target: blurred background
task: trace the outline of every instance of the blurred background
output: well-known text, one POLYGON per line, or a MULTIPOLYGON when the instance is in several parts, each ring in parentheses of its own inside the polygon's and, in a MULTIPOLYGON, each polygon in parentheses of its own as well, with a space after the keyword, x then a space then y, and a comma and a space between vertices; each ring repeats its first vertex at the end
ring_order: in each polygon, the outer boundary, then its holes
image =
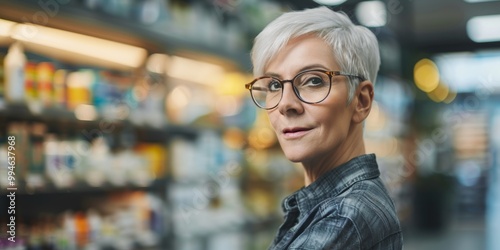
POLYGON ((500 250, 500 100, 500 0, 386 0, 382 1, 340 0, 45 0, 0 1, 0 249, 177 249, 181 250, 266 249, 282 220, 281 199, 303 186, 302 169, 284 158, 264 113, 256 109, 244 87, 252 78, 249 52, 254 38, 265 25, 283 12, 326 5, 335 10, 345 12, 355 23, 369 27, 379 40, 382 63, 376 86, 376 101, 367 122, 365 135, 367 151, 376 153, 383 179, 395 202, 404 233, 405 249, 500 250), (12 231, 11 211, 15 211, 15 225, 12 231), (15 188, 15 202, 8 196, 15 188), (14 230, 16 242, 8 241, 14 230), (15 169, 11 164, 15 152, 15 169))

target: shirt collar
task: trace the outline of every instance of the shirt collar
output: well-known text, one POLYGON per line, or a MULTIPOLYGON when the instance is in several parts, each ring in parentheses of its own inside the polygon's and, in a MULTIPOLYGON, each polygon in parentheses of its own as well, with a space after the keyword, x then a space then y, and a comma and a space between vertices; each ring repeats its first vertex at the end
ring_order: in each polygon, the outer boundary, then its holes
POLYGON ((329 171, 320 177, 308 186, 302 188, 291 195, 285 198, 282 204, 282 208, 286 213, 293 209, 298 208, 301 216, 305 216, 305 214, 320 202, 328 198, 337 196, 355 183, 362 180, 377 178, 380 174, 376 160, 376 156, 373 154, 367 154, 356 157, 341 165, 329 171))

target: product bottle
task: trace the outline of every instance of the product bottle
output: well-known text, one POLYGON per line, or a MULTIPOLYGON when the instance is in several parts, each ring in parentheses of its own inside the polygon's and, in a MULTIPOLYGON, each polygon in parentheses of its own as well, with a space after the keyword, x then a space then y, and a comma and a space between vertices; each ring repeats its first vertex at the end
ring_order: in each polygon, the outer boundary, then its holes
POLYGON ((59 69, 55 71, 53 81, 53 88, 54 100, 53 100, 56 107, 66 107, 66 83, 67 71, 63 69, 59 69))
POLYGON ((37 89, 36 84, 37 86, 36 77, 36 62, 29 61, 25 63, 24 78, 24 86, 25 100, 29 102, 36 101, 38 97, 37 96, 37 89))
POLYGON ((100 248, 99 241, 100 241, 101 233, 101 217, 95 209, 91 208, 87 211, 86 215, 88 222, 89 231, 88 234, 89 248, 97 249, 100 248))
POLYGON ((42 62, 37 65, 36 71, 37 89, 39 99, 45 107, 52 105, 53 101, 53 80, 55 68, 53 64, 48 62, 42 62))
POLYGON ((70 73, 67 79, 67 104, 69 109, 73 110, 81 104, 91 104, 92 97, 91 88, 96 79, 95 71, 83 69, 78 71, 70 73))
POLYGON ((5 68, 4 72, 5 92, 6 99, 10 102, 23 102, 25 95, 25 88, 24 88, 26 56, 24 54, 22 46, 18 41, 10 46, 8 53, 5 58, 4 61, 5 68))
POLYGON ((29 139, 30 140, 29 157, 27 157, 29 161, 28 170, 26 181, 26 185, 30 188, 39 188, 45 186, 45 180, 44 175, 45 175, 44 142, 44 136, 46 132, 46 125, 43 123, 35 123, 31 125, 29 139))

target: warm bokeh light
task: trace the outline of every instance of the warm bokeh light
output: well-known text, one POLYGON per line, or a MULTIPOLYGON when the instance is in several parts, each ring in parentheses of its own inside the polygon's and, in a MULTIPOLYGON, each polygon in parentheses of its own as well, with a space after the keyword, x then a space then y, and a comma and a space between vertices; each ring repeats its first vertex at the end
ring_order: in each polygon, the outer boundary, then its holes
POLYGON ((223 142, 229 147, 233 149, 242 149, 244 145, 246 140, 245 135, 246 135, 244 131, 239 128, 235 127, 231 127, 224 131, 223 136, 223 142))
POLYGON ((387 118, 385 113, 383 109, 381 109, 378 103, 379 102, 374 101, 369 115, 366 120, 366 124, 365 125, 367 130, 372 131, 378 131, 384 128, 385 127, 387 118))
POLYGON ((454 101, 457 95, 458 94, 454 91, 450 90, 448 93, 447 97, 442 101, 447 104, 448 104, 454 101))
POLYGON ((276 142, 276 138, 274 132, 271 128, 267 127, 258 127, 253 129, 252 129, 249 134, 248 139, 250 146, 257 149, 263 149, 271 147, 276 142))
POLYGON ((235 115, 241 110, 242 104, 240 100, 236 97, 234 96, 227 95, 223 96, 220 96, 216 101, 216 102, 215 106, 218 113, 223 116, 230 116, 235 115))
POLYGON ((270 126, 269 119, 266 112, 260 111, 262 112, 258 112, 256 121, 253 128, 249 131, 248 136, 248 140, 249 144, 252 148, 259 149, 263 149, 268 148, 274 145, 277 141, 275 133, 270 126))
POLYGON ((182 109, 189 104, 192 95, 191 91, 188 87, 184 86, 176 86, 171 92, 168 96, 167 101, 167 108, 173 109, 176 110, 182 109))
POLYGON ((218 94, 223 95, 228 95, 239 96, 246 95, 247 91, 243 85, 247 83, 253 79, 251 75, 247 74, 243 74, 238 72, 229 72, 224 74, 224 78, 220 83, 215 86, 215 90, 218 94))
POLYGON ((428 93, 427 94, 431 100, 432 100, 435 102, 442 102, 447 99, 447 98, 449 95, 449 89, 447 85, 443 83, 439 83, 439 84, 435 89, 428 93))
POLYGON ((423 59, 415 64, 414 69, 414 80, 417 87, 423 91, 428 93, 432 91, 438 87, 440 79, 439 71, 435 63, 428 59, 423 59))
POLYGON ((210 63, 195 60, 183 57, 175 56, 171 56, 168 67, 167 74, 171 77, 199 84, 214 85, 218 84, 222 82, 224 78, 224 67, 210 63))

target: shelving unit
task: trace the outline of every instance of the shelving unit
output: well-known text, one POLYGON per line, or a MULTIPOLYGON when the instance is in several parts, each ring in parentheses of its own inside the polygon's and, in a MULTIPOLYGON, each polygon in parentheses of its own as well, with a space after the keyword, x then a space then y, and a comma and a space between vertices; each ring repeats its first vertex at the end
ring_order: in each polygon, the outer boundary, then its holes
MULTIPOLYGON (((130 180, 121 184, 114 184, 108 181, 97 185, 93 185, 79 178, 75 178, 76 181, 69 185, 58 186, 44 175, 44 184, 34 187, 29 187, 26 173, 28 166, 19 164, 16 168, 16 216, 18 224, 26 227, 18 227, 18 237, 32 237, 37 234, 26 230, 30 224, 31 230, 40 225, 42 218, 48 216, 53 219, 53 224, 63 214, 72 211, 79 213, 92 209, 100 203, 108 200, 115 196, 132 195, 138 192, 142 195, 153 194, 164 202, 162 209, 169 209, 167 193, 169 181, 169 176, 164 175, 147 182, 143 185, 133 184, 130 180)), ((56 132, 69 136, 82 135, 82 131, 91 131, 100 127, 100 120, 88 121, 78 120, 72 111, 57 109, 45 109, 41 112, 33 114, 26 105, 6 105, 0 112, 1 135, 6 135, 8 126, 14 123, 26 125, 43 124, 49 131, 56 132)), ((117 137, 124 131, 134 134, 137 141, 151 143, 163 146, 167 144, 169 136, 174 135, 189 138, 196 136, 197 130, 193 128, 170 125, 163 128, 152 128, 144 126, 137 126, 125 120, 108 122, 115 128, 106 136, 117 137)), ((157 233, 161 240, 156 246, 171 248, 169 244, 171 237, 166 229, 157 233)), ((21 151, 21 146, 17 147, 17 158, 19 162, 23 158, 29 161, 30 156, 22 154, 31 153, 35 145, 30 145, 30 149, 21 151)), ((7 204, 4 198, 8 191, 3 187, 0 192, 2 197, 0 204, 2 214, 7 212, 7 204)), ((75 176, 78 169, 70 169, 70 174, 75 176)), ((168 162, 163 162, 163 169, 167 166, 168 162)), ((95 138, 84 138, 89 141, 95 138)), ((18 145, 23 144, 19 140, 18 145)))
MULTIPOLYGON (((36 143, 44 148, 41 152, 47 157, 47 140, 42 138, 48 134, 58 135, 57 144, 76 141, 89 144, 98 137, 102 136, 108 141, 110 153, 118 157, 121 151, 134 150, 143 145, 163 148, 166 155, 161 159, 156 151, 156 158, 161 160, 155 168, 162 174, 138 185, 130 180, 113 183, 109 172, 99 184, 92 184, 85 180, 77 168, 67 170, 74 180, 69 184, 56 184, 47 175, 47 158, 41 174, 42 182, 35 185, 29 184, 30 156, 17 156, 20 162, 16 169, 16 205, 17 239, 33 246, 62 247, 66 249, 80 249, 86 244, 92 244, 92 238, 79 238, 84 231, 91 235, 96 228, 91 225, 94 211, 100 214, 101 227, 115 225, 113 235, 122 235, 119 239, 104 243, 105 231, 99 241, 107 247, 123 242, 125 248, 142 249, 158 248, 165 249, 175 249, 175 223, 171 213, 174 209, 171 187, 175 182, 172 178, 172 156, 169 151, 173 140, 180 140, 190 143, 197 140, 205 132, 221 135, 221 128, 169 123, 150 125, 146 124, 138 124, 129 119, 108 119, 101 114, 88 121, 78 118, 73 109, 60 107, 38 107, 34 109, 27 103, 16 104, 5 102, 0 107, 0 136, 8 136, 11 124, 20 124, 27 138, 15 137, 27 141, 18 143, 28 147, 22 150, 31 155, 36 143), (31 141, 30 129, 35 124, 41 124, 47 133, 42 135, 38 142, 31 141), (74 232, 76 236, 73 243, 62 237, 46 243, 48 235, 60 235, 65 232, 74 232), (113 128, 102 132, 103 123, 108 128, 113 128)), ((178 55, 205 60, 232 70, 246 69, 250 67, 247 54, 231 51, 222 46, 214 46, 169 35, 167 31, 159 31, 149 26, 133 22, 122 17, 116 17, 82 8, 82 1, 67 1, 41 2, 33 0, 18 2, 0 0, 0 18, 19 23, 30 21, 43 26, 130 45, 145 49, 148 55, 156 53, 178 55)), ((77 70, 81 68, 94 67, 91 61, 81 62, 62 53, 48 50, 42 57, 77 70)), ((116 67, 111 64, 110 70, 127 71, 140 79, 144 65, 137 68, 116 67)), ((7 190, 3 187, 0 191, 0 204, 3 226, 7 204, 4 198, 7 190)), ((26 49, 30 56, 36 55, 41 52, 36 46, 30 45, 26 49)), ((93 159, 97 156, 88 149, 83 158, 93 159)), ((8 47, 13 41, 7 37, 7 44, 0 43, 0 49, 8 47)), ((129 151, 144 154, 142 158, 150 157, 146 151, 129 151)), ((94 168, 110 168, 114 166, 88 166, 94 168)), ((106 70, 106 66, 99 64, 96 67, 106 70)), ((133 155, 137 158, 141 155, 133 155)))
POLYGON ((169 135, 179 135, 187 137, 195 137, 199 130, 204 128, 198 128, 193 126, 187 125, 166 124, 160 128, 146 125, 137 125, 128 120, 119 120, 115 119, 111 120, 107 120, 103 118, 99 118, 91 121, 80 120, 76 118, 74 112, 65 109, 55 108, 45 108, 39 113, 30 111, 27 105, 21 104, 6 104, 5 106, 0 108, 0 120, 4 124, 15 121, 40 122, 57 126, 62 128, 65 125, 73 126, 68 130, 76 130, 80 128, 98 128, 100 123, 104 122, 110 126, 115 126, 117 130, 130 127, 134 129, 138 134, 149 138, 153 141, 166 141, 169 135), (155 138, 151 138, 151 134, 155 134, 155 138))

